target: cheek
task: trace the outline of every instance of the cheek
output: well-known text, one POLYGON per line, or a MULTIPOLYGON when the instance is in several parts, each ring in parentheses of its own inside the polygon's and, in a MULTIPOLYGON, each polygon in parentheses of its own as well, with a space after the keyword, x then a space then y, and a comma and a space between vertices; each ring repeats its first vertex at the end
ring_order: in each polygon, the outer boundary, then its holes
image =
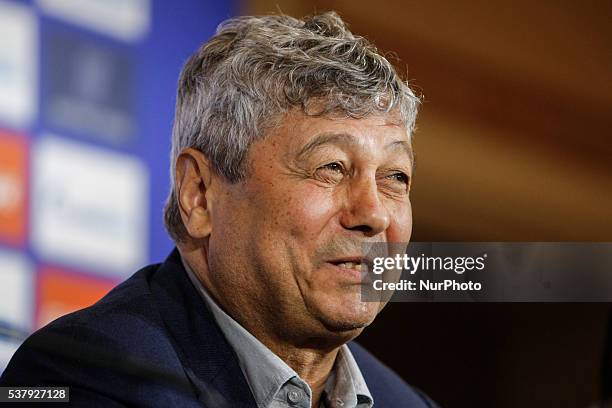
POLYGON ((391 220, 387 234, 387 238, 389 242, 409 242, 412 231, 412 210, 410 202, 408 202, 394 207, 390 212, 391 216, 391 220))
POLYGON ((292 235, 302 238, 317 237, 328 224, 336 212, 337 206, 331 190, 323 189, 319 187, 306 185, 297 190, 292 191, 291 198, 288 206, 285 215, 290 226, 292 235))

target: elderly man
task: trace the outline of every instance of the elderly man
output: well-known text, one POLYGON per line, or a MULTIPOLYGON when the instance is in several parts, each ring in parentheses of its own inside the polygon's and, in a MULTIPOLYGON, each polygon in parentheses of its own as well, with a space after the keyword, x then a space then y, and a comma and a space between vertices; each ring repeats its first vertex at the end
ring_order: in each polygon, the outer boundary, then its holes
POLYGON ((178 247, 163 264, 145 267, 91 307, 59 319, 30 337, 15 355, 2 378, 2 385, 69 385, 72 404, 87 406, 325 407, 434 407, 429 399, 412 388, 353 341, 376 316, 386 302, 363 302, 360 289, 364 263, 363 245, 375 242, 408 242, 412 225, 409 195, 413 161, 410 139, 419 100, 386 60, 365 39, 353 35, 334 12, 300 20, 285 16, 243 17, 228 20, 186 63, 179 82, 171 165, 173 185, 165 210, 165 225, 178 247))

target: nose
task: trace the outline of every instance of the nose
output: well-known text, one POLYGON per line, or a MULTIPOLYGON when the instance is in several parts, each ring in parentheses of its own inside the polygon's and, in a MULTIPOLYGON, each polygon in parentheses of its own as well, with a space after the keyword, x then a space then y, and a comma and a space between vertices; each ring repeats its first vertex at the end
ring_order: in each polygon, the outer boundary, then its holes
POLYGON ((373 177, 372 179, 354 181, 347 192, 346 201, 340 220, 343 227, 349 230, 358 231, 369 237, 375 236, 383 232, 389 227, 390 221, 390 215, 380 197, 376 181, 373 177))

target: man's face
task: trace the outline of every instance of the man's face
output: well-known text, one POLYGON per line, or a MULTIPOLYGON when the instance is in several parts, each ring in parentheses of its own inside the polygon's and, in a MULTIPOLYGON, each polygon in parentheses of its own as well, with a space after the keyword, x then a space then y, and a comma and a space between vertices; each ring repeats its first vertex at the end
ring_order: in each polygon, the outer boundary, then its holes
POLYGON ((364 255, 362 245, 371 242, 406 242, 410 239, 412 224, 409 185, 412 172, 412 157, 407 133, 394 115, 373 116, 363 119, 334 119, 307 116, 297 111, 291 111, 279 127, 272 129, 266 137, 251 146, 247 159, 249 170, 246 180, 235 184, 221 183, 211 208, 212 230, 208 243, 211 282, 227 311, 248 328, 255 324, 268 331, 298 338, 338 335, 354 336, 371 323, 384 304, 375 302, 361 302, 361 273, 358 265, 364 255))

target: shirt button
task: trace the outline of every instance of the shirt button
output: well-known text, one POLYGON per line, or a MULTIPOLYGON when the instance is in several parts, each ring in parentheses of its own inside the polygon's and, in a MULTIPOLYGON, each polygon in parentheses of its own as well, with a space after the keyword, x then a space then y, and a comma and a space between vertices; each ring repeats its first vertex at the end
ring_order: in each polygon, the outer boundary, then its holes
POLYGON ((298 403, 301 399, 301 393, 298 391, 291 390, 293 391, 289 391, 287 395, 289 402, 294 403, 292 404, 298 403))

